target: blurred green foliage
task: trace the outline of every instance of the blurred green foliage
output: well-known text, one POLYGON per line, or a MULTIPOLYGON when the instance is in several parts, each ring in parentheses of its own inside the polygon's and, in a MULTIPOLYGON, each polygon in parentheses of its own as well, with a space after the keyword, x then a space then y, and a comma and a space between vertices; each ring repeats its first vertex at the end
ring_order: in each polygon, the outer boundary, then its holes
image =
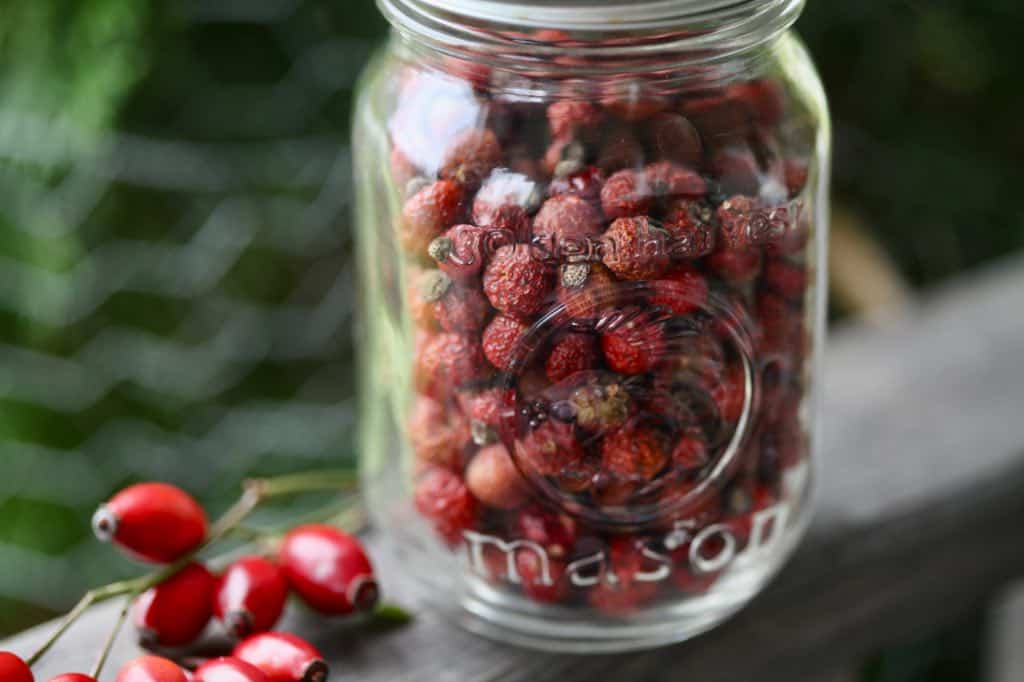
MULTIPOLYGON (((37 273, 67 274, 111 240, 179 244, 191 239, 194 216, 210 213, 223 196, 212 191, 125 182, 105 191, 85 217, 55 207, 48 197, 93 158, 112 131, 215 148, 236 192, 261 197, 254 223, 259 231, 299 228, 305 214, 281 208, 322 202, 325 189, 309 177, 338 177, 333 191, 344 194, 350 185, 347 169, 308 161, 300 151, 344 144, 355 77, 386 27, 370 0, 330 0, 179 3, 137 0, 6 0, 0 16, 0 165, 0 255, 6 265, 0 296, 0 347, 71 358, 106 327, 129 328, 154 339, 196 344, 205 339, 187 324, 195 301, 131 289, 114 291, 91 314, 66 324, 78 294, 37 273)), ((1014 0, 857 1, 811 0, 798 26, 819 66, 831 98, 836 134, 834 186, 837 200, 858 214, 916 284, 926 285, 1024 246, 1024 209, 1015 200, 1024 148, 1019 51, 1024 5, 1014 0)), ((333 365, 323 372, 323 357, 258 362, 202 404, 171 398, 125 380, 72 414, 23 399, 0 397, 0 507, 0 564, 8 575, 0 586, 0 633, 17 630, 62 608, 80 587, 132 571, 122 562, 82 554, 93 504, 133 476, 155 471, 196 491, 213 509, 222 508, 241 475, 254 468, 266 473, 294 467, 296 454, 274 446, 248 453, 218 453, 214 461, 179 452, 126 472, 132 442, 117 442, 99 459, 75 460, 69 454, 114 420, 130 419, 192 438, 227 410, 313 397, 330 407, 351 394, 350 337, 336 339, 333 365), (18 569, 21 551, 77 565, 35 577, 70 582, 44 606, 18 590, 18 569), (53 480, 64 496, 39 494, 41 483, 53 480)), ((217 285, 225 299, 268 308, 292 304, 312 272, 335 272, 346 265, 321 254, 343 252, 347 230, 335 223, 338 243, 297 252, 258 242, 243 250, 217 285)), ((873 657, 864 674, 872 682, 945 682, 970 679, 977 664, 978 624, 973 622, 933 640, 873 657), (963 653, 948 666, 949 651, 963 653)), ((304 455, 303 465, 350 455, 350 442, 333 432, 319 457, 304 455)))

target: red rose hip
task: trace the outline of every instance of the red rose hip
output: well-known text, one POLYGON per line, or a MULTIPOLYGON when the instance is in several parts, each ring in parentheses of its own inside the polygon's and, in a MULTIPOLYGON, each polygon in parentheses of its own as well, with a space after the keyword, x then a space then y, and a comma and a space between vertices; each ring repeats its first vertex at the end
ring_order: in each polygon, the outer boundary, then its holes
POLYGON ((278 564, 261 557, 252 556, 241 558, 232 563, 218 581, 214 604, 215 614, 231 635, 240 638, 259 632, 270 630, 277 622, 283 612, 288 593, 288 585, 282 568, 278 564))
POLYGON ((280 632, 268 632, 254 635, 239 643, 232 652, 232 657, 247 663, 263 672, 269 682, 325 682, 328 676, 328 667, 322 656, 316 648, 298 636, 280 632))
MULTIPOLYGON (((49 682, 96 682, 95 677, 80 673, 67 673, 56 676, 50 679, 49 682)), ((0 679, 5 679, 1 675, 0 679)))
POLYGON ((34 682, 34 677, 29 667, 21 658, 10 652, 0 652, 0 679, 4 682, 34 682))
POLYGON ((294 529, 286 535, 279 552, 279 560, 291 588, 310 606, 318 612, 334 615, 371 610, 379 599, 379 590, 372 566, 360 542, 352 536, 327 525, 305 525, 294 529))
POLYGON ((181 646, 193 642, 202 633, 213 614, 213 600, 216 587, 216 578, 200 563, 191 563, 169 579, 142 594, 133 606, 133 622, 139 633, 140 641, 148 645, 181 646))
POLYGON ((115 682, 188 682, 188 677, 183 669, 168 659, 156 656, 143 656, 132 661, 120 669, 115 682))
POLYGON ((267 675, 259 669, 243 660, 231 657, 221 657, 204 662, 193 674, 193 682, 269 682, 267 675))
POLYGON ((479 505, 462 480, 454 473, 445 469, 435 468, 428 471, 418 482, 414 496, 414 503, 418 511, 432 524, 439 535, 451 546, 456 546, 463 540, 463 531, 474 527, 479 514, 479 505))
POLYGON ((174 486, 161 483, 142 483, 125 488, 97 510, 92 519, 93 530, 100 540, 112 542, 136 558, 155 563, 170 563, 196 548, 204 541, 207 531, 207 518, 203 509, 189 494, 174 486))

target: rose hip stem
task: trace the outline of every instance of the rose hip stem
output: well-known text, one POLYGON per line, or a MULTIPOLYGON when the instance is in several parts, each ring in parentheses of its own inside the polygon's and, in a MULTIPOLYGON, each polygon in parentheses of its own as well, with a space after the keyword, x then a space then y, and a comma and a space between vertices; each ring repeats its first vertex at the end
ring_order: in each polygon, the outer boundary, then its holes
POLYGON ((38 662, 55 643, 85 612, 92 605, 117 597, 128 596, 122 613, 111 634, 97 663, 97 669, 93 676, 98 678, 113 643, 134 598, 146 590, 163 582, 174 575, 195 559, 196 555, 227 535, 247 518, 260 504, 269 499, 298 493, 353 490, 357 484, 356 476, 349 472, 331 470, 310 472, 243 481, 243 494, 212 526, 204 543, 165 568, 137 578, 116 582, 89 590, 64 618, 50 636, 25 662, 30 666, 38 662))

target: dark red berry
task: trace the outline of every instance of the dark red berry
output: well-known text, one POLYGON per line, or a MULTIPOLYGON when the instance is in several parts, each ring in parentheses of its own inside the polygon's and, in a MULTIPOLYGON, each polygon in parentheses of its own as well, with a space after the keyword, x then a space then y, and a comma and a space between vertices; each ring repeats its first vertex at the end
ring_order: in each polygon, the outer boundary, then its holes
POLYGON ((457 388, 471 381, 486 376, 486 362, 478 343, 469 336, 455 333, 442 333, 427 337, 417 354, 417 371, 416 376, 417 386, 426 394, 436 397, 445 397, 457 388))
POLYGON ((400 235, 402 246, 408 253, 425 254, 432 241, 455 223, 459 216, 463 197, 462 187, 456 182, 449 180, 440 180, 420 190, 407 200, 402 210, 400 235))
POLYGON ((760 79, 731 84, 726 90, 728 96, 735 101, 739 102, 746 106, 761 125, 770 128, 777 126, 783 118, 785 97, 781 87, 777 82, 767 79, 760 79))
POLYGON ((515 318, 504 315, 498 315, 491 322, 484 331, 482 337, 482 350, 484 355, 491 364, 498 369, 504 371, 511 369, 511 365, 519 348, 519 342, 530 326, 515 318))
POLYGON ((629 126, 614 126, 602 132, 602 142, 597 156, 596 165, 606 173, 610 173, 624 169, 635 168, 642 164, 645 156, 643 147, 629 126))
POLYGON ((707 185, 704 179, 697 173, 670 161, 661 161, 648 165, 645 169, 645 173, 647 184, 654 196, 660 199, 694 198, 704 196, 707 192, 707 185))
POLYGON ((790 198, 795 198, 802 192, 807 183, 809 175, 809 167, 806 160, 795 158, 787 158, 784 163, 784 173, 786 186, 789 193, 790 198))
POLYGON ((651 570, 650 561, 643 556, 635 538, 628 536, 616 537, 610 542, 607 561, 608 565, 605 578, 589 592, 588 597, 590 604, 599 610, 611 616, 621 616, 628 615, 649 602, 656 596, 659 586, 658 582, 641 581, 639 574, 651 570))
POLYGON ((645 173, 628 168, 619 171, 610 176, 601 189, 601 203, 606 218, 611 219, 646 215, 653 206, 655 196, 645 173))
POLYGON ((463 462, 463 452, 471 437, 470 426, 461 414, 449 411, 439 402, 426 396, 418 395, 415 400, 407 424, 407 433, 418 460, 423 463, 440 466, 454 470, 461 470, 463 462))
POLYGON ((643 121, 667 109, 670 105, 669 98, 658 95, 636 93, 633 82, 609 83, 606 89, 607 93, 601 100, 602 105, 617 116, 631 122, 643 121))
POLYGON ((258 669, 266 675, 269 682, 325 682, 328 675, 328 667, 321 654, 310 644, 297 636, 280 632, 270 632, 253 635, 237 645, 232 653, 232 657, 243 661, 258 669))
POLYGON ((538 249, 522 244, 502 246, 493 255, 485 271, 483 278, 484 291, 494 308, 506 314, 518 317, 529 317, 540 311, 548 302, 548 297, 554 286, 555 280, 552 268, 543 260, 543 255, 538 249))
POLYGON ((188 682, 188 677, 183 669, 173 662, 165 658, 154 656, 143 656, 132 661, 121 668, 116 678, 116 682, 188 682))
POLYGON ((646 217, 628 217, 615 220, 603 236, 603 262, 617 277, 628 280, 646 280, 657 279, 667 271, 670 262, 668 233, 646 217))
POLYGON ((701 163, 703 155, 703 149, 699 134, 696 128, 684 116, 674 113, 662 113, 653 117, 647 125, 647 132, 649 143, 659 158, 678 163, 694 168, 701 163))
POLYGON ((600 357, 598 346, 595 338, 588 334, 569 334, 562 338, 552 347, 545 364, 545 371, 549 380, 553 383, 557 383, 581 371, 595 368, 600 357))
POLYGON ((545 564, 535 551, 528 549, 519 549, 515 555, 515 562, 517 571, 522 587, 523 593, 532 600, 542 603, 553 604, 562 602, 568 595, 570 587, 564 562, 548 558, 545 575, 545 564))
POLYGON ((549 105, 547 109, 547 116, 552 137, 557 138, 576 135, 581 129, 591 128, 599 124, 604 119, 604 112, 592 103, 585 101, 559 101, 549 105))
POLYGON ((336 528, 325 525, 311 524, 297 527, 286 535, 277 556, 289 586, 313 609, 323 614, 338 615, 371 610, 379 599, 379 590, 372 564, 358 539, 336 528))
POLYGON ((697 128, 705 144, 713 147, 722 142, 744 138, 752 130, 751 111, 741 103, 722 94, 711 94, 705 96, 684 100, 681 111, 697 128))
POLYGON ((516 398, 515 390, 498 387, 470 392, 463 392, 458 395, 458 401, 462 412, 469 421, 470 434, 474 442, 478 445, 485 445, 495 441, 504 419, 514 407, 516 398))
POLYGON ((435 468, 428 471, 422 476, 417 484, 414 496, 414 502, 417 509, 434 527, 440 536, 453 548, 462 542, 464 531, 475 527, 479 514, 479 505, 462 480, 454 473, 445 469, 435 468))
POLYGON ((685 471, 700 469, 708 463, 709 459, 706 445, 703 439, 690 435, 683 435, 672 450, 671 458, 674 466, 685 471))
POLYGON ((213 614, 217 579, 200 563, 191 563, 172 577, 141 595, 133 607, 133 620, 141 641, 148 645, 179 646, 191 643, 201 635, 213 614))
POLYGON ((712 387, 711 394, 717 406, 721 418, 728 422, 737 422, 742 414, 746 397, 746 378, 742 367, 734 364, 727 369, 721 382, 712 387))
POLYGON ((632 309, 623 311, 622 315, 601 336, 601 344, 607 364, 612 370, 622 374, 639 374, 652 370, 664 355, 664 333, 660 325, 647 319, 637 311, 632 309))
POLYGON ((762 278, 766 287, 791 300, 800 300, 805 295, 808 284, 808 273, 804 266, 786 261, 775 259, 769 259, 764 266, 762 278))
POLYGON ((490 314, 489 303, 479 288, 479 283, 474 280, 454 282, 449 281, 450 285, 435 302, 435 315, 442 329, 448 332, 463 333, 480 332, 490 314))
POLYGON ((554 420, 546 420, 517 441, 515 446, 518 461, 526 471, 546 476, 558 476, 576 467, 584 458, 585 452, 576 438, 572 425, 554 420))
POLYGON ((262 557, 251 556, 241 558, 232 563, 219 579, 214 601, 214 613, 233 637, 241 638, 272 629, 282 615, 288 594, 288 586, 283 570, 278 564, 262 557))
POLYGON ((703 199, 678 198, 669 203, 662 225, 669 235, 669 253, 673 259, 692 259, 704 256, 712 252, 715 247, 718 227, 715 212, 711 205, 703 199))
POLYGON ((561 194, 547 200, 535 217, 533 225, 534 242, 552 254, 558 256, 564 249, 572 247, 571 241, 579 244, 589 238, 599 235, 603 228, 602 217, 597 209, 585 199, 574 194, 561 194))
POLYGON ((600 168, 595 166, 587 166, 575 172, 552 180, 548 187, 548 196, 553 197, 569 194, 578 196, 597 208, 600 206, 600 195, 605 179, 604 174, 600 168))
POLYGON ((141 483, 124 489, 99 508, 92 518, 93 531, 101 541, 111 541, 136 558, 155 563, 170 563, 198 547, 207 535, 207 517, 201 506, 189 495, 178 487, 162 483, 141 483))
POLYGON ((489 236, 486 229, 472 225, 456 225, 449 229, 442 235, 430 242, 427 249, 428 255, 435 260, 439 269, 453 279, 458 280, 470 278, 480 273, 485 265, 489 236))
POLYGON ((526 501, 528 494, 526 484, 504 445, 500 443, 494 443, 480 449, 467 466, 465 477, 466 486, 475 497, 489 507, 506 510, 518 508, 526 501))
POLYGON ((706 279, 696 268, 688 265, 681 265, 668 273, 663 277, 651 283, 651 290, 650 301, 652 305, 665 307, 677 316, 685 316, 699 309, 704 305, 709 289, 706 279))
POLYGON ((500 162, 502 154, 501 146, 494 132, 488 129, 469 129, 457 136, 448 147, 444 155, 438 173, 441 178, 456 181, 463 185, 478 186, 500 162))
POLYGON ((714 174, 718 178, 721 190, 726 194, 753 197, 758 195, 761 183, 761 175, 757 160, 752 150, 747 147, 726 147, 715 152, 711 160, 711 167, 714 174))
POLYGON ((520 511, 515 520, 515 527, 518 537, 533 543, 542 548, 549 558, 563 560, 569 557, 576 543, 578 534, 577 524, 568 515, 559 513, 537 506, 530 506, 520 511))
POLYGON ((707 265, 712 272, 729 283, 740 284, 751 282, 757 277, 761 270, 762 256, 760 250, 754 249, 744 249, 740 250, 720 250, 710 255, 707 260, 707 265))
POLYGON ((221 657, 204 662, 193 674, 192 682, 269 682, 267 675, 254 666, 240 659, 232 657, 221 657))
POLYGON ((747 196, 737 195, 725 200, 718 208, 716 213, 719 220, 722 243, 728 249, 743 249, 757 244, 759 239, 759 228, 761 221, 758 212, 760 205, 757 199, 747 196))
POLYGON ((669 461, 669 454, 666 450, 664 437, 661 433, 645 425, 638 423, 631 423, 603 437, 601 449, 603 471, 617 479, 641 483, 653 480, 669 461))
POLYGON ((34 682, 34 677, 28 665, 20 658, 13 653, 0 651, 0 679, 4 682, 34 682))

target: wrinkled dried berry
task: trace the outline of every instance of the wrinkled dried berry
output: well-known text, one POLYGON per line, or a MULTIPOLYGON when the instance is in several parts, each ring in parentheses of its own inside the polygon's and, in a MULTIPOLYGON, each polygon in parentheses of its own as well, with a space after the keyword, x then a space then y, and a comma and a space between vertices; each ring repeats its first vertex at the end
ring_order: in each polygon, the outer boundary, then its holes
POLYGON ((401 240, 403 248, 408 252, 416 254, 426 253, 428 247, 432 241, 455 222, 461 210, 463 191, 458 183, 446 180, 441 180, 419 191, 407 201, 402 211, 401 228, 401 240))
POLYGON ((620 319, 602 334, 601 343, 606 362, 611 369, 622 374, 638 374, 651 371, 663 356, 665 339, 663 329, 659 323, 653 323, 635 311, 627 311, 620 319))
POLYGON ((465 335, 454 333, 440 333, 427 338, 417 354, 416 382, 421 391, 429 395, 440 397, 446 396, 456 388, 474 380, 484 378, 487 374, 486 361, 478 343, 465 335))
POLYGON ((641 423, 631 423, 605 436, 601 448, 603 471, 620 480, 643 482, 653 480, 668 462, 670 453, 666 449, 665 438, 661 433, 641 423))
POLYGON ((628 280, 647 280, 656 279, 665 273, 669 266, 669 233, 646 217, 631 217, 615 220, 603 236, 603 263, 618 277, 628 280))
POLYGON ((699 167, 703 156, 703 148, 699 133, 693 124, 682 115, 675 113, 662 113, 653 117, 648 124, 646 131, 650 145, 657 157, 693 168, 699 167))
POLYGON ((516 455, 519 462, 527 471, 546 476, 557 476, 567 469, 573 469, 584 457, 585 453, 577 439, 572 425, 548 419, 516 441, 516 455))
POLYGON ((487 506, 505 510, 519 508, 528 498, 528 488, 511 458, 505 446, 499 442, 480 449, 470 462, 466 470, 466 485, 473 495, 487 506))
POLYGON ((604 113, 601 109, 590 102, 584 101, 559 101, 547 106, 547 116, 552 137, 557 138, 577 135, 581 129, 590 128, 599 124, 604 118, 604 113))
POLYGON ((483 282, 484 291, 494 308, 509 315, 526 318, 536 314, 546 305, 547 299, 555 284, 554 270, 543 260, 542 255, 536 248, 521 244, 500 247, 493 255, 485 271, 483 282))
POLYGON ((627 168, 610 176, 601 189, 601 203, 606 218, 611 219, 634 216, 643 216, 650 211, 654 203, 655 195, 646 174, 627 168))
POLYGON ((569 334, 557 342, 552 348, 546 361, 545 368, 548 379, 553 383, 557 383, 583 370, 593 369, 599 361, 600 355, 597 342, 593 336, 586 334, 569 334))
POLYGON ((603 228, 602 218, 598 210, 581 197, 571 194, 563 194, 548 199, 537 214, 533 223, 534 243, 539 245, 553 255, 559 254, 563 248, 570 246, 567 242, 580 242, 600 234, 603 228))
POLYGON ((462 542, 463 531, 474 529, 479 515, 479 505, 458 475, 446 469, 437 468, 430 470, 420 478, 415 490, 414 501, 417 510, 432 523, 436 531, 449 545, 456 546, 462 542))
POLYGON ((498 314, 491 322, 483 332, 482 341, 483 352, 488 361, 499 370, 506 371, 510 370, 522 337, 530 327, 516 318, 498 314))
POLYGON ((679 198, 670 202, 666 211, 662 225, 669 235, 669 254, 674 259, 693 259, 705 256, 712 252, 715 247, 718 227, 714 208, 705 199, 679 198))
POLYGON ((471 435, 469 425, 464 417, 457 413, 448 412, 440 402, 421 395, 416 398, 409 416, 407 427, 408 436, 418 459, 422 462, 455 470, 462 470, 463 454, 471 435))
POLYGON ((501 146, 494 132, 488 129, 469 129, 454 139, 444 155, 438 173, 441 178, 453 180, 468 186, 478 186, 501 161, 501 146))

